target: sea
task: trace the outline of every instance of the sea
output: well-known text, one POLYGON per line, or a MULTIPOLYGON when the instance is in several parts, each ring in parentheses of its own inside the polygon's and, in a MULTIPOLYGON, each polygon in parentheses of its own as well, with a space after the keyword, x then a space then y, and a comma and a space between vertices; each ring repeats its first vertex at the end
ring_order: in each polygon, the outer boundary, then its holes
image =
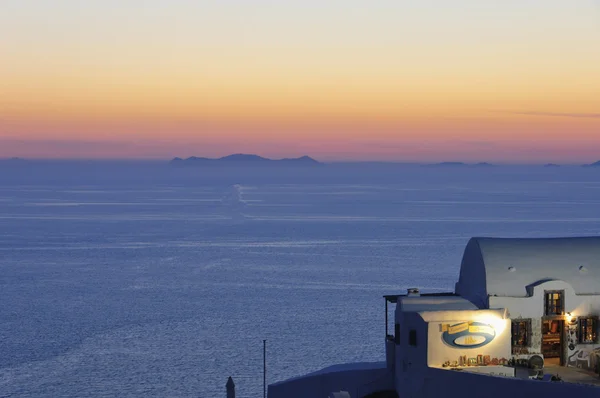
POLYGON ((465 245, 472 236, 511 237, 545 237, 599 235, 600 229, 600 172, 599 168, 523 166, 427 166, 392 164, 332 164, 311 168, 170 167, 166 162, 5 162, 0 165, 0 397, 226 397, 226 379, 233 377, 238 398, 263 396, 263 343, 266 348, 266 379, 268 384, 344 362, 384 361, 385 313, 383 295, 404 293, 408 287, 427 292, 453 291, 465 245))

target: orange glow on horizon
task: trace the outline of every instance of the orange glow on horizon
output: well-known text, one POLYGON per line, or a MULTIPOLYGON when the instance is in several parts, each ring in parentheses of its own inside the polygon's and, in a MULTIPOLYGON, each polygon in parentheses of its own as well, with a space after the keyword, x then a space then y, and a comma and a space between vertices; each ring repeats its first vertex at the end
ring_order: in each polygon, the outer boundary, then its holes
POLYGON ((544 8, 484 1, 475 4, 461 0, 432 9, 424 4, 355 5, 352 1, 344 6, 307 2, 265 7, 240 4, 174 5, 163 0, 149 0, 142 15, 136 6, 116 6, 111 1, 76 10, 65 1, 63 5, 29 7, 26 1, 12 3, 0 16, 0 33, 15 40, 0 42, 0 157, 170 157, 182 154, 192 144, 203 148, 192 154, 205 155, 250 152, 321 155, 328 159, 446 160, 483 158, 522 162, 537 159, 597 160, 600 154, 600 52, 591 50, 600 44, 599 9, 592 4, 569 4, 551 0, 544 8), (146 142, 116 149, 113 142, 146 142), (47 23, 45 36, 37 33, 41 22, 47 23), (85 142, 106 143, 86 150, 85 142), (43 143, 56 142, 45 150, 43 143))

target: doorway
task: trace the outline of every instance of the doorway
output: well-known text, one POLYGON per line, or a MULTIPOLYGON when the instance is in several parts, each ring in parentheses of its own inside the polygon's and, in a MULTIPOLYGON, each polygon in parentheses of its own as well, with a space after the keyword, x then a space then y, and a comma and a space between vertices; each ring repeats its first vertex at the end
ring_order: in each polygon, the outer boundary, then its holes
POLYGON ((545 366, 560 366, 564 365, 563 359, 564 325, 564 320, 542 320, 542 352, 544 359, 545 366))

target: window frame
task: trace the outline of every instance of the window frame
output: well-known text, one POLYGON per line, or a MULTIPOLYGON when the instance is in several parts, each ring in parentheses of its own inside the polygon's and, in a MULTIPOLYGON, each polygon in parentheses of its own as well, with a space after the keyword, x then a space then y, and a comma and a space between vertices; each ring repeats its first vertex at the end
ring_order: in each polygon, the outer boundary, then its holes
POLYGON ((415 329, 411 329, 409 332, 409 346, 417 347, 417 330, 415 329))
POLYGON ((565 313, 565 299, 564 290, 545 290, 544 293, 544 312, 545 316, 563 316, 565 313), (559 301, 560 299, 560 307, 556 305, 556 299, 552 298, 549 299, 549 295, 553 295, 558 293, 560 296, 559 301), (551 313, 550 309, 554 310, 551 313))
POLYGON ((577 318, 578 332, 578 340, 577 338, 579 344, 598 344, 598 316, 582 316, 577 318), (593 339, 590 341, 585 341, 583 338, 583 328, 582 324, 585 320, 587 328, 587 323, 591 321, 592 325, 593 335, 593 339))
POLYGON ((516 319, 511 319, 511 347, 516 348, 520 348, 531 347, 532 341, 532 318, 520 318, 516 319), (525 331, 526 335, 526 342, 523 344, 515 344, 515 336, 514 325, 517 324, 524 324, 525 331))

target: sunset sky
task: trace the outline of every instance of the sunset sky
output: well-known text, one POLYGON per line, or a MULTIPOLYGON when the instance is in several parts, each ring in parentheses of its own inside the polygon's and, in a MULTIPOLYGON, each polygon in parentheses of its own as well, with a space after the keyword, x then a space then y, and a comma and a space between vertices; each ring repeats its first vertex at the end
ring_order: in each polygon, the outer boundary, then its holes
POLYGON ((600 160, 600 1, 594 0, 437 0, 342 0, 213 0, 102 0, 1 0, 0 5, 0 157, 53 158, 169 158, 175 156, 219 156, 240 152, 276 157, 310 155, 320 160, 485 161, 514 163, 583 162, 600 160))

